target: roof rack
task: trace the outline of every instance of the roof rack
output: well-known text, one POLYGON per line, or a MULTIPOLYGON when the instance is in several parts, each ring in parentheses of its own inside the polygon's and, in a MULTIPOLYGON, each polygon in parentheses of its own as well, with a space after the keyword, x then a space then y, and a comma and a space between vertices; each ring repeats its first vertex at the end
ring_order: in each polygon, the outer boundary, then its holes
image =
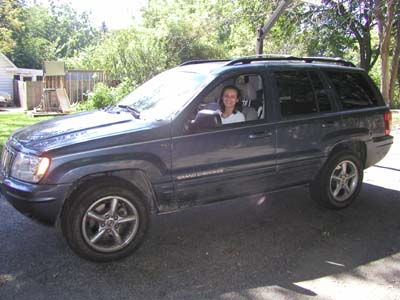
POLYGON ((351 62, 347 61, 340 58, 316 57, 304 57, 286 56, 264 55, 257 55, 255 56, 251 56, 234 59, 230 61, 225 65, 229 66, 239 64, 248 64, 254 61, 302 61, 306 63, 320 62, 327 63, 332 63, 350 67, 357 67, 351 62))
POLYGON ((208 63, 215 62, 229 62, 232 60, 230 59, 215 59, 213 60, 193 60, 184 62, 179 66, 184 66, 194 64, 208 63))

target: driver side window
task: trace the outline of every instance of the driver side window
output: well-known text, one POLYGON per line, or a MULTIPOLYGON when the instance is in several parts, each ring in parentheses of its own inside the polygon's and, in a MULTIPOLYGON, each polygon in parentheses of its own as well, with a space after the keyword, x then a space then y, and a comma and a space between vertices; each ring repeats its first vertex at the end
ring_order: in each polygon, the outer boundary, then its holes
POLYGON ((244 74, 231 77, 221 82, 212 88, 210 92, 203 97, 187 120, 184 126, 185 133, 196 133, 208 131, 227 126, 252 122, 264 119, 265 113, 264 90, 262 78, 259 74, 244 74))
POLYGON ((198 108, 198 111, 205 109, 221 112, 224 107, 224 96, 223 94, 224 88, 235 86, 240 92, 237 109, 244 117, 244 122, 257 120, 265 118, 264 90, 261 76, 256 74, 246 74, 229 78, 218 85, 207 95, 203 99, 198 108))

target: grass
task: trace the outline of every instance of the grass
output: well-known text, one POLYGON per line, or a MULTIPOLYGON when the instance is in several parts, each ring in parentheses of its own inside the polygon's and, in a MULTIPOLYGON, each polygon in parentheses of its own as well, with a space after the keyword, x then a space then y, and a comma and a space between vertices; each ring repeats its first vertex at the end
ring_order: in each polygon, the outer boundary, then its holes
POLYGON ((28 116, 24 113, 16 113, 0 112, 0 152, 2 149, 4 144, 7 140, 11 133, 17 129, 23 127, 42 121, 47 120, 53 117, 45 117, 35 118, 28 116))

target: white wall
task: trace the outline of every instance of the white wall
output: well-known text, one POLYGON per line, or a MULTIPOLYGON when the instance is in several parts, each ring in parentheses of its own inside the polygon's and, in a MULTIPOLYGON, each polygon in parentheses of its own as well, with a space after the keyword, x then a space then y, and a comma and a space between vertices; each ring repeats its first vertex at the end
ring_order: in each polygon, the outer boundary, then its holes
POLYGON ((6 71, 7 68, 11 68, 10 63, 4 59, 2 55, 0 55, 0 91, 6 92, 12 95, 13 97, 13 79, 14 77, 12 72, 8 71, 6 71))

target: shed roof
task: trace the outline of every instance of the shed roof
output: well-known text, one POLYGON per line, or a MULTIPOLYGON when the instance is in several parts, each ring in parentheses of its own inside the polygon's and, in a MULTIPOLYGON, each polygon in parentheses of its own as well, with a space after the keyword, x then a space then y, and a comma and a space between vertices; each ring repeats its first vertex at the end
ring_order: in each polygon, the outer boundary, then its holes
POLYGON ((1 59, 6 62, 9 66, 9 67, 17 69, 15 68, 17 68, 15 64, 5 55, 1 52, 0 53, 0 59, 1 59))

